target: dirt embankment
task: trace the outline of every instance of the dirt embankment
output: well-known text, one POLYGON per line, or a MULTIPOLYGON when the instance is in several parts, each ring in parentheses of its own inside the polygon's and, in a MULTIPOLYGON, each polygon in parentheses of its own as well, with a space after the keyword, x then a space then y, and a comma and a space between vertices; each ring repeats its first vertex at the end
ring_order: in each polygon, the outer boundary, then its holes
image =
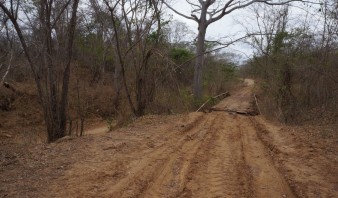
POLYGON ((338 197, 337 178, 338 174, 336 152, 338 147, 332 146, 325 153, 320 145, 306 143, 294 133, 283 132, 284 128, 267 122, 260 116, 249 116, 255 111, 252 94, 253 82, 249 81, 248 85, 214 107, 214 111, 207 113, 193 113, 175 116, 147 116, 139 119, 128 127, 122 128, 109 133, 90 135, 80 138, 66 138, 55 143, 47 145, 38 145, 25 149, 8 145, 2 145, 0 173, 0 197, 158 197, 293 197, 338 197))

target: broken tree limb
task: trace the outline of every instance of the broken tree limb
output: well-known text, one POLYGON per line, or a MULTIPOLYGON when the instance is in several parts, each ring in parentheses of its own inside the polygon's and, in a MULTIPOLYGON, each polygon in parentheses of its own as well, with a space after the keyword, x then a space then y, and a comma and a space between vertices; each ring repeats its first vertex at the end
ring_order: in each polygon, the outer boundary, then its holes
POLYGON ((258 101, 255 93, 254 96, 257 108, 260 115, 261 115, 261 113, 258 103, 258 101))
POLYGON ((197 112, 205 106, 211 99, 210 97, 206 102, 201 105, 196 111, 197 112))
POLYGON ((214 96, 210 98, 199 107, 196 111, 197 112, 201 110, 211 99, 217 99, 221 97, 222 97, 222 99, 230 95, 229 92, 226 92, 222 93, 218 95, 214 96))
MULTIPOLYGON (((11 69, 12 64, 10 63, 12 63, 13 55, 13 50, 11 50, 9 62, 6 70, 5 73, 2 78, 1 83, 2 84, 6 83, 5 82, 5 80, 8 74, 10 69, 11 69)), ((0 69, 2 66, 1 64, 1 66, 0 69)))
POLYGON ((222 99, 228 96, 230 96, 230 93, 229 92, 225 92, 223 93, 213 97, 211 97, 216 99, 222 96, 222 99))

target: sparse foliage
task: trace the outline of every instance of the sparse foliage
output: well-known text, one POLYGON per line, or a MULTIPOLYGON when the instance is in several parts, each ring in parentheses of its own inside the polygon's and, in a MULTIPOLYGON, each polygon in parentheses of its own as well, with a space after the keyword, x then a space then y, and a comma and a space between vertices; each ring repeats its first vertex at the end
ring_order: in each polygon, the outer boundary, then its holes
POLYGON ((258 6, 253 8, 254 17, 253 20, 257 22, 258 32, 261 33, 253 37, 249 43, 256 49, 254 58, 249 61, 249 66, 245 68, 250 70, 250 74, 263 80, 262 87, 266 96, 266 106, 270 106, 265 111, 266 113, 277 112, 274 116, 285 122, 295 122, 302 119, 300 115, 314 107, 321 106, 322 113, 326 107, 336 109, 335 102, 337 95, 337 82, 334 76, 338 76, 335 64, 338 47, 336 34, 333 30, 337 28, 337 24, 333 16, 328 14, 328 10, 333 9, 334 5, 329 3, 329 1, 323 1, 323 4, 315 12, 312 16, 318 17, 323 20, 319 22, 321 28, 314 30, 306 21, 315 19, 308 15, 304 22, 298 21, 299 27, 293 27, 288 16, 288 7, 283 7, 279 10, 270 8, 266 6, 258 6))
POLYGON ((206 38, 206 34, 208 26, 213 23, 220 20, 225 16, 230 14, 236 10, 238 10, 254 4, 260 3, 272 6, 273 5, 285 5, 290 3, 294 1, 303 1, 301 0, 284 0, 280 1, 268 0, 233 0, 221 1, 211 0, 201 1, 203 0, 195 1, 185 1, 192 7, 190 15, 185 13, 182 13, 176 10, 165 1, 162 2, 170 9, 177 14, 187 19, 195 21, 198 25, 198 32, 196 44, 196 52, 197 56, 195 62, 194 74, 193 89, 194 94, 195 98, 201 98, 202 94, 203 75, 204 58, 206 38))
POLYGON ((79 0, 57 1, 50 0, 46 1, 41 0, 27 6, 20 1, 0 2, 0 7, 11 22, 11 26, 16 31, 34 77, 38 92, 40 102, 42 106, 47 127, 48 137, 49 142, 54 141, 66 135, 66 124, 67 116, 66 112, 68 103, 68 91, 72 52, 72 47, 75 30, 77 10, 79 0), (34 34, 30 37, 26 36, 25 25, 22 21, 26 20, 31 23, 34 34), (28 9, 32 13, 27 13, 28 9))

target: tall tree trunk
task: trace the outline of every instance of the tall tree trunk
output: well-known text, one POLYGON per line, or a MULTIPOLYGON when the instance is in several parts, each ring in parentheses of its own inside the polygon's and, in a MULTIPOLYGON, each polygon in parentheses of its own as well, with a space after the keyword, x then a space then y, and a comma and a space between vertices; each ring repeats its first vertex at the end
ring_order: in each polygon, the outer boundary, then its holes
POLYGON ((77 12, 79 1, 80 0, 74 0, 72 7, 72 13, 69 26, 68 37, 67 47, 66 52, 67 52, 66 57, 66 64, 65 69, 63 75, 63 80, 61 98, 60 104, 59 121, 59 132, 61 137, 65 136, 66 134, 67 113, 68 99, 69 80, 70 76, 70 68, 71 60, 73 53, 73 46, 75 31, 77 20, 77 12))
POLYGON ((206 32, 206 27, 204 26, 200 26, 199 28, 199 32, 197 40, 197 48, 196 50, 197 56, 195 64, 194 73, 193 89, 194 97, 197 98, 201 98, 202 96, 202 83, 203 78, 202 73, 204 62, 204 55, 205 49, 204 45, 206 32))
POLYGON ((147 102, 149 102, 151 97, 152 97, 150 91, 148 87, 149 79, 147 79, 148 69, 148 62, 152 54, 151 50, 149 50, 143 60, 140 70, 137 75, 136 90, 137 109, 136 114, 137 116, 141 116, 144 115, 147 102))
MULTIPOLYGON (((116 110, 118 109, 119 103, 120 94, 122 87, 122 69, 121 65, 119 61, 115 61, 114 78, 114 91, 115 91, 113 99, 113 104, 116 110)), ((113 59, 117 60, 119 58, 117 57, 113 59)))
POLYGON ((205 46, 204 46, 206 34, 206 31, 208 26, 206 18, 207 12, 207 6, 208 6, 205 2, 203 5, 202 3, 201 15, 199 21, 196 49, 197 56, 195 64, 194 72, 193 91, 195 99, 198 99, 202 97, 202 92, 203 76, 202 76, 204 61, 205 46))

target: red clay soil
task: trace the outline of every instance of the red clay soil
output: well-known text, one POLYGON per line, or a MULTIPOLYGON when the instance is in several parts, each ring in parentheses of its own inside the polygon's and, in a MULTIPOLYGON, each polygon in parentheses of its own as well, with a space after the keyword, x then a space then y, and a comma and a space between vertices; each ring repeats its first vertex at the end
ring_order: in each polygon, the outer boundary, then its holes
POLYGON ((92 130, 95 134, 77 138, 67 137, 51 144, 20 145, 1 140, 0 169, 0 197, 203 197, 256 197, 260 198, 289 197, 338 197, 338 176, 337 141, 333 139, 326 141, 311 142, 292 129, 267 122, 262 116, 247 116, 245 111, 251 112, 253 108, 253 85, 250 81, 245 87, 224 100, 209 113, 191 113, 182 115, 160 116, 145 116, 126 127, 107 133, 106 128, 102 126, 92 130))

